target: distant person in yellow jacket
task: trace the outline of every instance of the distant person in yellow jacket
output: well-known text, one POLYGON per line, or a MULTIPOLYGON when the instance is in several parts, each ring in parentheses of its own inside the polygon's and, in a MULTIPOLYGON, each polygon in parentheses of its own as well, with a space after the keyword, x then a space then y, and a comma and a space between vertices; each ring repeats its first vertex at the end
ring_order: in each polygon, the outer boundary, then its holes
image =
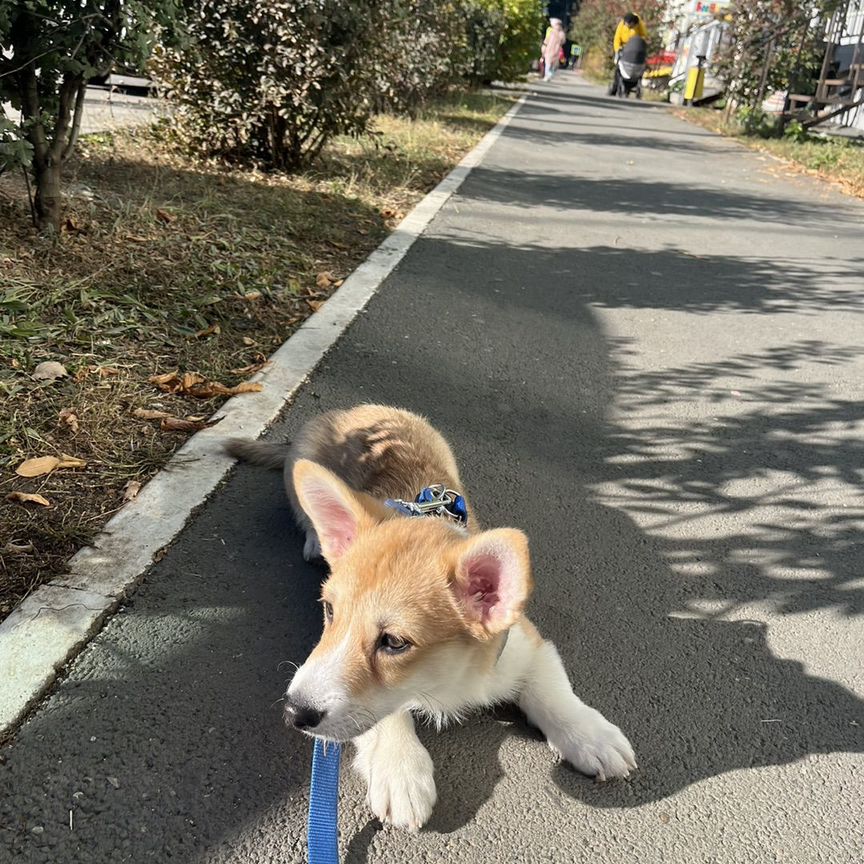
POLYGON ((639 36, 646 41, 648 37, 647 28, 639 16, 633 12, 627 12, 617 26, 613 40, 613 49, 615 57, 615 76, 608 95, 616 95, 619 74, 618 67, 618 55, 624 45, 634 36, 639 36))

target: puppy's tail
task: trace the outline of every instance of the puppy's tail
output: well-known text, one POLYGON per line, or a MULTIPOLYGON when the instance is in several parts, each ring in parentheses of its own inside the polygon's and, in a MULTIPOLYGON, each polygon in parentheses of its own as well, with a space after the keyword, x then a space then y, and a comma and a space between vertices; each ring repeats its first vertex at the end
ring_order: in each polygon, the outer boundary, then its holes
POLYGON ((282 470, 290 452, 290 445, 248 439, 230 438, 223 441, 223 448, 230 455, 239 460, 274 470, 282 470))

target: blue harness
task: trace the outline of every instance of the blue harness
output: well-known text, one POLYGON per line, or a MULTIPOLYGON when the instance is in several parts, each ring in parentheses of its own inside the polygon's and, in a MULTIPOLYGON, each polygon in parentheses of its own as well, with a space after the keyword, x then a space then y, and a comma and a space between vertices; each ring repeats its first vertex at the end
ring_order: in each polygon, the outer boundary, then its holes
MULTIPOLYGON (((338 743, 325 741, 316 738, 314 744, 307 829, 308 864, 339 864, 337 821, 338 817, 338 786, 341 756, 341 749, 338 743)), ((398 499, 386 499, 385 505, 409 517, 440 516, 463 525, 467 523, 467 509, 464 497, 440 484, 436 484, 423 489, 413 503, 398 499)))
POLYGON ((445 518, 463 525, 467 523, 467 507, 463 496, 441 484, 434 484, 423 489, 412 503, 399 499, 385 499, 385 505, 409 517, 427 516, 431 515, 445 518))

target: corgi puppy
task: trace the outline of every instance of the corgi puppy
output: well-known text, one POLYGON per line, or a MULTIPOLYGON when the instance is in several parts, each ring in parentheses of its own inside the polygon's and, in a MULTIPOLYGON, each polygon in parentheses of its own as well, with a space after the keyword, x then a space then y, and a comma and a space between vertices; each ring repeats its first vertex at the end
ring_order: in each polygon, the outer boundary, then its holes
POLYGON ((436 799, 433 762, 415 732, 413 714, 441 725, 481 707, 512 700, 544 734, 551 749, 581 772, 602 779, 627 776, 636 766, 633 750, 623 732, 575 695, 555 646, 542 638, 523 612, 533 585, 527 537, 513 528, 481 530, 460 481, 456 462, 446 441, 426 420, 407 411, 379 405, 361 405, 350 410, 329 412, 307 423, 292 446, 231 439, 225 449, 239 459, 284 469, 288 497, 305 536, 305 558, 323 556, 331 572, 322 587, 323 632, 320 641, 294 676, 286 693, 285 722, 307 734, 334 741, 353 741, 356 747, 355 767, 366 781, 369 807, 380 820, 415 831, 430 818, 436 799), (421 516, 415 498, 432 483, 449 503, 421 516))

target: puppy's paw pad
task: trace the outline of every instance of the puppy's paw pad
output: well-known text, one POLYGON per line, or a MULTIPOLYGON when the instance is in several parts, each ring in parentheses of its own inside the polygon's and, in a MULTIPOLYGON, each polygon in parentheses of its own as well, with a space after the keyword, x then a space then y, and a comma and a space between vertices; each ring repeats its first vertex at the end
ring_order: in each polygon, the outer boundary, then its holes
POLYGON ((437 797, 434 780, 432 759, 424 749, 420 748, 406 758, 404 754, 401 763, 388 760, 386 764, 377 760, 369 773, 367 801, 375 816, 382 821, 410 831, 417 831, 426 823, 431 815, 437 797))
POLYGON ((588 708, 579 713, 555 741, 550 741, 550 747, 578 770, 601 781, 617 777, 626 778, 637 766, 633 749, 628 740, 618 727, 608 721, 596 710, 588 708))

